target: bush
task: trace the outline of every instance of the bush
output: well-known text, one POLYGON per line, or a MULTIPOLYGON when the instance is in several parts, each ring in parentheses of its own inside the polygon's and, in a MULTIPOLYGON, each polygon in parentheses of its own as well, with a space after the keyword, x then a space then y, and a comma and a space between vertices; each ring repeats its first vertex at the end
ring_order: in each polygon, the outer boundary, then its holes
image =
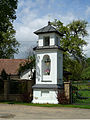
POLYGON ((72 90, 78 90, 78 87, 74 86, 72 86, 72 90))
POLYGON ((77 100, 78 88, 76 86, 72 86, 72 101, 74 104, 77 100))
POLYGON ((22 94, 21 97, 22 101, 28 103, 30 103, 31 102, 33 98, 31 94, 29 93, 31 92, 26 92, 22 94))
POLYGON ((68 104, 69 102, 69 101, 65 95, 65 92, 63 91, 58 91, 57 96, 57 97, 59 104, 68 104))

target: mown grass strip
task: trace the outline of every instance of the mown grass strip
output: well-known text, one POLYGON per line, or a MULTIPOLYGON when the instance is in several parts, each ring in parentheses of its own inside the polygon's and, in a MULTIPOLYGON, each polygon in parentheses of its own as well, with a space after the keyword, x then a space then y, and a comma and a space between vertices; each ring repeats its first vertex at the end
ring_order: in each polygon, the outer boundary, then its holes
POLYGON ((78 105, 70 104, 66 105, 56 104, 37 104, 29 103, 15 102, 0 102, 0 103, 9 104, 13 104, 24 105, 31 106, 44 107, 64 107, 75 108, 79 108, 90 109, 90 105, 86 104, 88 105, 78 105))

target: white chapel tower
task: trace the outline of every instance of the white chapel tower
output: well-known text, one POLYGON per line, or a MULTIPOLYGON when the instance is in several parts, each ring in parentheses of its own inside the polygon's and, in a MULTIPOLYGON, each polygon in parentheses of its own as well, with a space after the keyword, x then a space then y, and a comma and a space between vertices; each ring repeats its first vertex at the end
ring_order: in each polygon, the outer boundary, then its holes
POLYGON ((63 35, 52 26, 51 25, 49 21, 48 24, 48 25, 34 32, 37 36, 38 34, 38 46, 34 48, 36 55, 36 82, 34 86, 33 87, 33 103, 49 103, 56 104, 58 103, 57 96, 57 89, 61 89, 63 86, 63 50, 60 46, 60 37, 63 35))

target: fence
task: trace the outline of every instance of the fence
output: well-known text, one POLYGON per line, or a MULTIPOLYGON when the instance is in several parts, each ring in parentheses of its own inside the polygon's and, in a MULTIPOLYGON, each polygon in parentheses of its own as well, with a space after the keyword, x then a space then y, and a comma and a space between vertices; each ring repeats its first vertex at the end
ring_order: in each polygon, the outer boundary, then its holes
POLYGON ((25 99, 28 100, 30 99, 31 101, 30 95, 32 98, 32 87, 34 84, 34 80, 14 80, 10 79, 12 80, 3 80, 5 81, 0 80, 0 101, 6 101, 4 100, 13 101, 25 101, 25 99))
POLYGON ((84 80, 80 81, 76 81, 72 83, 72 103, 75 104, 90 104, 90 82, 86 80, 87 81, 82 81, 84 80))
POLYGON ((9 90, 9 94, 22 94, 27 91, 29 92, 27 89, 28 85, 28 81, 24 80, 18 80, 20 81, 14 80, 10 80, 9 84, 10 84, 9 90))
MULTIPOLYGON (((35 80, 3 80, 5 81, 0 80, 0 101, 4 100, 17 101, 24 101, 23 97, 27 99, 28 100, 29 100, 28 97, 32 96, 33 96, 33 92, 32 87, 34 84, 35 80)), ((72 81, 72 85, 70 82, 64 82, 64 88, 65 94, 67 98, 69 101, 69 103, 78 104, 89 104, 90 106, 90 81, 74 81, 73 83, 72 81)), ((29 99, 31 100, 32 97, 29 99)))
POLYGON ((4 81, 2 80, 0 80, 0 94, 3 94, 4 92, 4 81))

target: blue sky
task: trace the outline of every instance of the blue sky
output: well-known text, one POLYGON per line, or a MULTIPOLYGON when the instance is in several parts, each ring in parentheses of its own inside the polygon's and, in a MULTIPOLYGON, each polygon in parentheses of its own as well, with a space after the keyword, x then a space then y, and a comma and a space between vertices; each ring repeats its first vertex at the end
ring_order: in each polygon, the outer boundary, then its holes
MULTIPOLYGON (((36 45, 37 37, 33 32, 42 27, 46 25, 48 25, 47 24, 49 20, 52 21, 55 19, 61 20, 65 25, 73 21, 78 19, 85 20, 89 23, 87 28, 89 35, 90 33, 90 0, 19 0, 18 4, 18 8, 16 12, 17 19, 14 22, 14 26, 16 30, 16 38, 21 44, 19 51, 20 51, 18 55, 15 55, 15 58, 24 58, 26 57, 26 53, 32 45, 36 45)), ((90 36, 84 39, 88 42, 88 46, 83 48, 88 57, 90 57, 90 36)))

